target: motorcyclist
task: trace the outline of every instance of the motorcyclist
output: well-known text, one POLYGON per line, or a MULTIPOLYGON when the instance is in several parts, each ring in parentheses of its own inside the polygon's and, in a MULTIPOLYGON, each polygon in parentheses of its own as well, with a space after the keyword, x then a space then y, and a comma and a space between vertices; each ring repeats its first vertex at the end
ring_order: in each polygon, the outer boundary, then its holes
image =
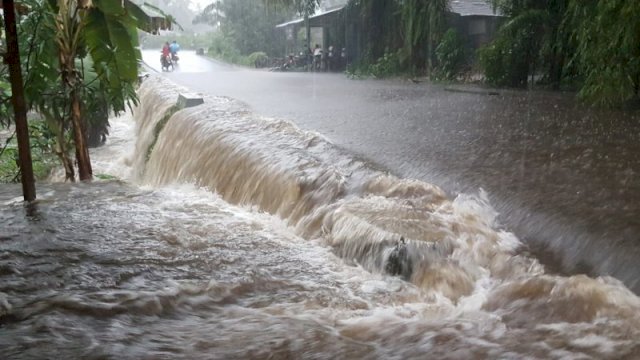
POLYGON ((166 42, 163 47, 161 53, 162 51, 161 59, 161 63, 163 70, 168 70, 170 65, 171 66, 172 66, 171 55, 170 46, 169 42, 166 42))
POLYGON ((178 43, 177 43, 175 39, 170 45, 169 47, 171 54, 172 59, 174 62, 174 63, 178 61, 178 59, 179 59, 177 54, 180 49, 180 47, 178 43))

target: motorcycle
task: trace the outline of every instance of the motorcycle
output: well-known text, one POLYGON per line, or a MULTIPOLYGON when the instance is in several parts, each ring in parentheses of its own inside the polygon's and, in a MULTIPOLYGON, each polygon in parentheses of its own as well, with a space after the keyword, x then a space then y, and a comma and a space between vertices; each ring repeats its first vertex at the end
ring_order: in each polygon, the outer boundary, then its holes
POLYGON ((178 53, 172 53, 171 55, 171 59, 175 67, 176 65, 177 67, 179 58, 177 54, 178 53))
POLYGON ((170 67, 172 71, 174 68, 173 62, 170 55, 169 56, 161 55, 161 59, 160 57, 162 71, 170 71, 169 69, 170 67))

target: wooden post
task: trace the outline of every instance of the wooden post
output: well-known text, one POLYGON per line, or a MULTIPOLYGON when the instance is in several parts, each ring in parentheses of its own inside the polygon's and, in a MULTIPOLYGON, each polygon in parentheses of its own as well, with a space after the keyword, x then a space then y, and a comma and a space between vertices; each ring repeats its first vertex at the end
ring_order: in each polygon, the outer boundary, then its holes
POLYGON ((305 52, 308 51, 311 47, 311 40, 310 36, 311 36, 310 24, 309 15, 309 11, 305 8, 304 19, 306 34, 306 47, 305 52))
POLYGON ((7 51, 5 60, 8 65, 12 92, 12 103, 15 115, 16 131, 18 145, 19 163, 24 200, 27 201, 33 201, 36 197, 35 182, 33 172, 27 119, 26 114, 26 104, 24 96, 24 88, 21 71, 16 24, 15 8, 13 0, 2 0, 4 16, 4 22, 7 44, 7 51))

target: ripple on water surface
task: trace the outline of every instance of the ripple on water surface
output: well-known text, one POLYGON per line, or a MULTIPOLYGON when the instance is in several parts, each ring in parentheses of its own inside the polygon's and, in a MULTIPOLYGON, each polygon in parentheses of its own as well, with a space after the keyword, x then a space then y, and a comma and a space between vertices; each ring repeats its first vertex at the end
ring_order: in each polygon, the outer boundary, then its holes
POLYGON ((369 272, 360 267, 347 265, 321 243, 300 239, 278 219, 230 206, 212 194, 184 185, 149 191, 114 181, 90 185, 49 185, 41 199, 31 210, 2 193, 0 267, 1 347, 9 358, 46 358, 52 351, 64 358, 122 357, 127 358, 330 358, 399 358, 431 356, 438 358, 568 358, 633 358, 640 353, 638 310, 638 299, 614 280, 579 277, 564 278, 542 275, 495 285, 487 282, 456 302, 418 288, 397 278, 369 272))

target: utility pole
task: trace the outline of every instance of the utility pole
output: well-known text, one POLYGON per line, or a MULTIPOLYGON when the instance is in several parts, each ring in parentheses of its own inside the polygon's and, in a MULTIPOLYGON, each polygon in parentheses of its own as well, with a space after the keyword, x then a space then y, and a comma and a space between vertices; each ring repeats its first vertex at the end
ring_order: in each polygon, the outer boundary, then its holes
POLYGON ((11 98, 15 116, 16 132, 18 144, 19 165, 21 173, 21 178, 24 200, 27 201, 33 201, 36 197, 36 192, 33 171, 26 111, 23 82, 21 71, 16 24, 15 8, 13 0, 2 0, 4 18, 4 22, 7 44, 7 51, 5 55, 5 61, 8 65, 12 92, 11 98))

